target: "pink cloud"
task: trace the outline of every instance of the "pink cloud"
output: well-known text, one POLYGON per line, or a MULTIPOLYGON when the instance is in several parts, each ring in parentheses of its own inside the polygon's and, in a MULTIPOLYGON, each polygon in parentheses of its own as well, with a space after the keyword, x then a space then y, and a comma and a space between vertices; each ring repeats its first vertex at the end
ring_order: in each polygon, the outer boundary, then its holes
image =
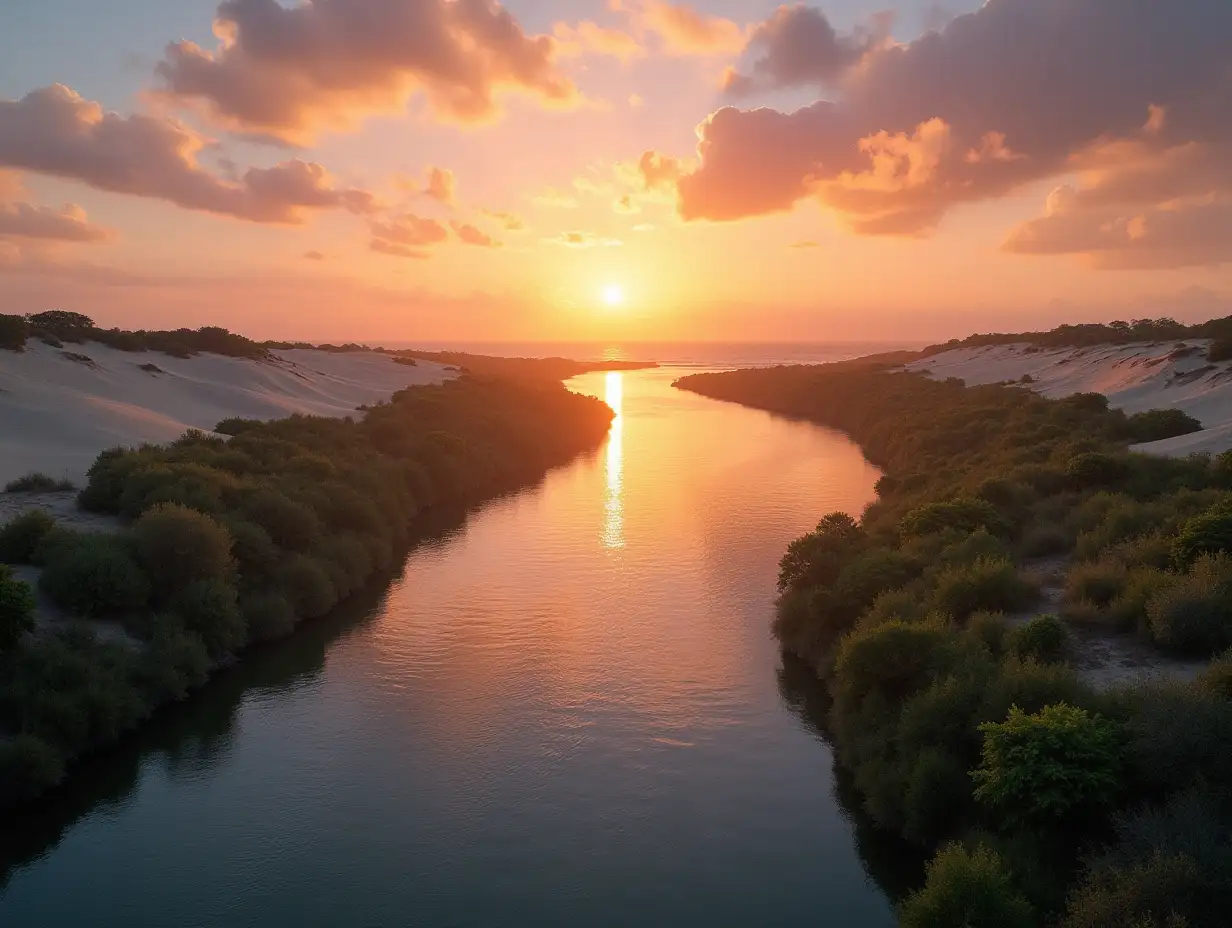
POLYGON ((497 248, 502 244, 472 224, 453 221, 451 227, 461 242, 468 245, 482 247, 497 248))
POLYGON ((104 241, 112 237, 112 231, 90 222, 85 211, 74 204, 69 204, 58 210, 22 202, 0 203, 0 238, 36 239, 40 240, 79 243, 95 243, 104 241))

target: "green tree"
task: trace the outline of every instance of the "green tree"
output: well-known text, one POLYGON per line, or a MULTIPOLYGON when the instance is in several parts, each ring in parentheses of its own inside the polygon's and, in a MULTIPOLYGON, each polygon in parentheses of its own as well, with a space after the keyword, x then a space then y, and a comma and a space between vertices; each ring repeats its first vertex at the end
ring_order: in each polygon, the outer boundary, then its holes
POLYGON ((33 629, 36 606, 34 595, 28 584, 15 578, 8 567, 0 565, 0 652, 8 650, 15 646, 25 633, 33 629))
POLYGON ((957 843, 941 849, 928 866, 925 885, 906 899, 899 912, 901 928, 1034 928, 1037 924, 1032 907, 1015 885, 1011 874, 998 853, 981 846, 971 852, 957 843))
POLYGON ((138 559, 150 578, 158 595, 165 598, 197 581, 229 582, 234 575, 235 563, 231 553, 232 541, 226 529, 211 517, 178 504, 162 503, 148 510, 134 523, 132 531, 138 559))
POLYGON ((1121 747, 1115 726, 1098 716, 1063 703, 1050 705, 1029 716, 1014 704, 1004 722, 987 722, 979 726, 984 737, 982 765, 972 773, 976 783, 976 798, 1001 812, 1009 821, 1023 819, 1041 822, 1057 822, 1076 810, 1104 805, 1116 794, 1121 763, 1121 747))

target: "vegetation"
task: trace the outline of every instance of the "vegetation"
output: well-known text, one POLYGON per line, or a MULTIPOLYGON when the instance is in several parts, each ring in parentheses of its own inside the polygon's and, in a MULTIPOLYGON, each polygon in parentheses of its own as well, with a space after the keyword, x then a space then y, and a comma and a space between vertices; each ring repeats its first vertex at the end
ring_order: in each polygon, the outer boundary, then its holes
POLYGON ((28 585, 14 577, 8 566, 0 565, 0 654, 10 650, 18 644, 25 633, 33 630, 36 604, 33 593, 28 585))
POLYGON ((59 781, 68 762, 137 724, 164 702, 182 698, 246 645, 285 637, 303 620, 320 616, 400 562, 414 518, 430 506, 466 504, 521 485, 601 440, 613 416, 608 405, 547 382, 506 382, 465 377, 441 385, 405 390, 357 420, 297 417, 269 422, 234 420, 219 425, 232 439, 191 431, 170 445, 106 450, 95 462, 78 500, 85 509, 122 517, 127 527, 111 535, 62 530, 42 513, 26 513, 0 529, 0 558, 41 566, 40 588, 69 618, 116 620, 137 642, 99 638, 97 622, 61 623, 27 636, 34 604, 27 586, 0 581, 0 640, 0 681, 0 804, 34 795, 59 781))
POLYGON ((3 490, 7 493, 36 493, 62 491, 71 491, 75 489, 71 481, 64 479, 58 480, 40 472, 32 472, 9 482, 3 490))
MULTIPOLYGON (((966 387, 960 382, 872 368, 822 366, 692 375, 677 382, 682 388, 836 428, 850 434, 885 472, 861 520, 833 513, 790 545, 781 562, 775 632, 784 648, 811 663, 830 693, 825 725, 836 755, 872 825, 935 854, 924 884, 902 904, 902 925, 1225 925, 1232 852, 1232 657, 1219 658, 1194 684, 1162 682, 1099 693, 1068 664, 1089 634, 1127 634, 1172 655, 1209 658, 1232 648, 1232 455, 1170 459, 1131 453, 1128 445, 1190 431, 1197 424, 1170 413, 1125 416, 1097 394, 1049 400, 1015 384, 966 387), (1038 568, 1064 574, 1060 615, 1034 616, 1038 568)), ((1063 345, 1214 335, 1174 328, 1165 322, 1117 327, 1116 339, 1070 327, 1037 343, 1063 345)))
MULTIPOLYGON (((974 347, 1018 343, 1057 348, 1167 341, 1201 338, 1213 339, 1218 343, 1232 338, 1232 317, 1219 318, 1192 325, 1185 325, 1169 317, 1154 319, 1120 320, 1105 324, 1062 325, 1049 331, 1011 334, 998 333, 978 334, 929 347, 928 352, 944 351, 959 347, 974 347)), ((1217 357, 1209 357, 1211 361, 1223 360, 1217 357)))
POLYGON ((23 351, 29 334, 29 329, 25 318, 21 316, 0 314, 0 350, 6 350, 18 352, 23 351))

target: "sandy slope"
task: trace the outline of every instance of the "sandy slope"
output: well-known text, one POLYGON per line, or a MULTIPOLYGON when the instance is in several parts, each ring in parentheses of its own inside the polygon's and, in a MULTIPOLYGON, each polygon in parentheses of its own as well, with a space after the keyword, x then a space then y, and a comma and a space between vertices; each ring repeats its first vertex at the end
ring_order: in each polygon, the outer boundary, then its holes
POLYGON ((938 378, 957 377, 970 384, 1018 381, 1026 374, 1034 380, 1030 387, 1048 397, 1061 397, 1079 392, 1098 392, 1107 395, 1112 405, 1132 414, 1150 409, 1176 407, 1201 421, 1205 430, 1176 438, 1136 446, 1136 450, 1168 455, 1184 455, 1195 452, 1221 452, 1232 448, 1232 362, 1212 364, 1205 359, 1208 341, 1196 339, 1179 342, 1103 346, 1081 349, 1043 349, 1025 344, 955 349, 907 364, 907 369, 925 371, 938 378))
POLYGON ((180 360, 161 353, 123 353, 95 343, 65 346, 63 351, 32 340, 23 354, 0 350, 0 484, 35 469, 80 483, 96 455, 106 447, 172 440, 189 428, 212 429, 221 419, 233 416, 267 419, 299 413, 332 416, 352 415, 358 406, 385 400, 402 387, 439 382, 452 375, 440 365, 424 361, 413 367, 396 364, 390 357, 373 353, 336 353, 298 350, 275 352, 272 361, 262 362, 206 354, 180 360), (71 360, 64 352, 87 356, 92 363, 71 360), (161 372, 141 370, 150 363, 161 372))

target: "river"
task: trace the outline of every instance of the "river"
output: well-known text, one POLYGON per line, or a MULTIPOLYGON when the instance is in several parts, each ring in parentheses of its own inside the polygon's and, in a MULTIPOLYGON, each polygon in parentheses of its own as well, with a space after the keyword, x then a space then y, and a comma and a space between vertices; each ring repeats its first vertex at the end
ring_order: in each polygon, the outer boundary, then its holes
POLYGON ((123 744, 83 767, 53 801, 7 824, 0 845, 0 922, 5 928, 245 926, 766 925, 891 926, 891 907, 857 855, 854 824, 836 799, 831 754, 785 689, 781 658, 769 633, 777 559, 788 542, 835 508, 859 514, 879 474, 842 435, 671 389, 674 369, 579 376, 570 386, 605 399, 620 413, 604 446, 526 489, 432 528, 390 586, 268 651, 260 651, 123 744))

